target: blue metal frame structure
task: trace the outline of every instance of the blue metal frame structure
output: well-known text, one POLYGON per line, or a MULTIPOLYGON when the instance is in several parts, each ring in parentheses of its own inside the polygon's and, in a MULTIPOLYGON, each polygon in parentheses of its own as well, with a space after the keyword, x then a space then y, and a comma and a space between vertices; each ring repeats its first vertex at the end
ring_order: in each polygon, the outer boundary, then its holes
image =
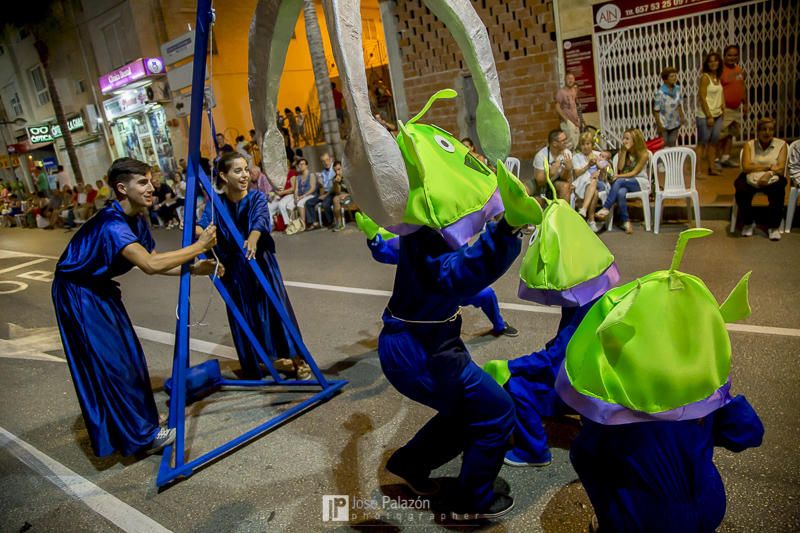
MULTIPOLYGON (((188 265, 184 265, 181 272, 172 377, 172 390, 169 409, 169 426, 176 429, 176 441, 165 449, 157 478, 157 486, 163 487, 182 477, 189 477, 198 469, 303 412, 329 399, 346 384, 346 380, 326 380, 302 340, 299 332, 281 302, 254 261, 249 261, 249 265, 279 314, 289 334, 300 348, 301 354, 310 367, 315 379, 304 381, 282 379, 235 304, 219 280, 214 280, 216 288, 259 355, 270 374, 272 380, 221 380, 218 385, 250 388, 271 387, 317 387, 321 389, 310 397, 220 446, 194 459, 187 461, 185 442, 186 376, 189 369, 190 311, 190 277, 188 265)), ((238 242, 244 242, 244 238, 238 232, 226 208, 214 191, 209 180, 199 165, 206 63, 209 35, 213 18, 210 0, 198 0, 189 133, 189 146, 182 246, 189 246, 194 240, 195 214, 198 182, 203 186, 214 205, 218 220, 228 228, 238 242)), ((214 134, 213 120, 209 111, 209 123, 214 134)))

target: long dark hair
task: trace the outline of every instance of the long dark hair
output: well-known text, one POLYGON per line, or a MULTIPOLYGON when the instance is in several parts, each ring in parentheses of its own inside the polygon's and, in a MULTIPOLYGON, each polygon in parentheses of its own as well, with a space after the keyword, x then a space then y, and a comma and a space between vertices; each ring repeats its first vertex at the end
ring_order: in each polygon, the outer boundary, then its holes
POLYGON ((720 77, 722 72, 723 66, 723 61, 721 55, 715 51, 711 51, 704 57, 702 65, 702 73, 713 74, 718 78, 720 77), (718 64, 716 71, 712 71, 709 66, 709 62, 712 57, 716 57, 718 64))

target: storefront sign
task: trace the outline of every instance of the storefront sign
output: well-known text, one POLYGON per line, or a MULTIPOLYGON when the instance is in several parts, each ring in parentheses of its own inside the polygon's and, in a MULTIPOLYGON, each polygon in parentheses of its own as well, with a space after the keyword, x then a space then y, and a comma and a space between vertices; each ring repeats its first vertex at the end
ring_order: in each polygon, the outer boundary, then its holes
POLYGON ((190 31, 164 44, 160 47, 165 65, 171 65, 194 54, 195 31, 190 31))
POLYGON ((616 30, 626 27, 682 16, 704 12, 735 4, 743 3, 748 0, 615 0, 608 2, 593 5, 593 12, 596 32, 616 30))
POLYGON ((111 121, 119 117, 127 115, 144 109, 148 103, 147 94, 146 89, 142 87, 126 91, 119 95, 103 102, 104 109, 107 120, 111 121))
POLYGON ((161 58, 155 57, 151 58, 140 58, 116 70, 106 74, 99 78, 99 85, 103 94, 106 94, 114 90, 125 86, 137 80, 150 75, 162 74, 164 71, 164 64, 161 58))
POLYGON ((563 41, 563 58, 566 72, 574 73, 578 90, 578 100, 582 107, 582 113, 588 113, 597 112, 596 84, 594 70, 592 36, 584 36, 563 41))
MULTIPOLYGON (((31 144, 49 143, 62 136, 60 125, 56 124, 44 124, 40 125, 28 126, 26 130, 31 144)), ((79 115, 67 120, 67 124, 70 131, 75 131, 84 128, 83 117, 79 115)))

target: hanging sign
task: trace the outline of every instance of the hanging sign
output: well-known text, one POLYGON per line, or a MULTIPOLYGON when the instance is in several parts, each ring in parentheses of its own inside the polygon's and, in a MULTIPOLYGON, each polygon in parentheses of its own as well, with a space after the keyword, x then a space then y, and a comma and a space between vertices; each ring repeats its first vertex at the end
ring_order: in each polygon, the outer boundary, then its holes
POLYGON ((592 35, 565 40, 563 44, 563 58, 566 72, 574 73, 578 90, 578 101, 581 106, 581 112, 586 113, 597 112, 596 83, 594 69, 592 35))
POLYGON ((106 94, 114 90, 125 86, 135 81, 150 75, 164 74, 164 63, 160 57, 152 57, 150 58, 140 58, 120 68, 101 76, 98 81, 102 93, 106 94))
POLYGON ((594 32, 609 31, 656 21, 671 18, 704 12, 735 4, 743 3, 748 0, 615 0, 593 5, 594 32))
POLYGON ((194 43, 195 31, 189 31, 174 39, 161 45, 161 52, 165 65, 171 65, 194 54, 194 43))
POLYGON ((119 117, 143 110, 148 104, 147 92, 145 88, 139 87, 139 88, 128 90, 117 96, 103 102, 104 109, 107 120, 111 121, 119 117))
MULTIPOLYGON (((31 144, 49 143, 63 136, 60 125, 56 124, 43 124, 25 127, 31 144)), ((70 131, 75 131, 84 128, 83 117, 79 115, 67 120, 67 124, 70 131)))

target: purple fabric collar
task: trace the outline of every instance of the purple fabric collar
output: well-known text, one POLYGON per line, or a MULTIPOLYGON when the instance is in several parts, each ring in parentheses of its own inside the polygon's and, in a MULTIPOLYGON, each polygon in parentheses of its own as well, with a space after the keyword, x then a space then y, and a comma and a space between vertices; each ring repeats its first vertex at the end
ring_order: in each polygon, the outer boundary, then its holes
POLYGON ((678 421, 698 419, 724 406, 731 401, 730 390, 731 383, 730 378, 718 389, 706 398, 674 409, 657 413, 647 413, 630 409, 622 405, 611 403, 580 393, 572 387, 565 369, 565 361, 560 367, 555 384, 555 389, 563 401, 582 415, 597 423, 605 425, 618 425, 632 423, 658 421, 678 421))
POLYGON ((562 291, 530 288, 521 279, 518 292, 519 298, 550 306, 573 307, 583 306, 599 297, 615 286, 620 281, 620 273, 614 261, 601 275, 570 288, 562 291))
MULTIPOLYGON (((485 205, 481 209, 463 217, 442 229, 437 230, 451 248, 456 249, 461 247, 482 230, 486 222, 504 211, 504 207, 498 190, 496 189, 485 205)), ((415 232, 423 226, 414 224, 403 223, 385 228, 398 235, 406 235, 415 232)))

